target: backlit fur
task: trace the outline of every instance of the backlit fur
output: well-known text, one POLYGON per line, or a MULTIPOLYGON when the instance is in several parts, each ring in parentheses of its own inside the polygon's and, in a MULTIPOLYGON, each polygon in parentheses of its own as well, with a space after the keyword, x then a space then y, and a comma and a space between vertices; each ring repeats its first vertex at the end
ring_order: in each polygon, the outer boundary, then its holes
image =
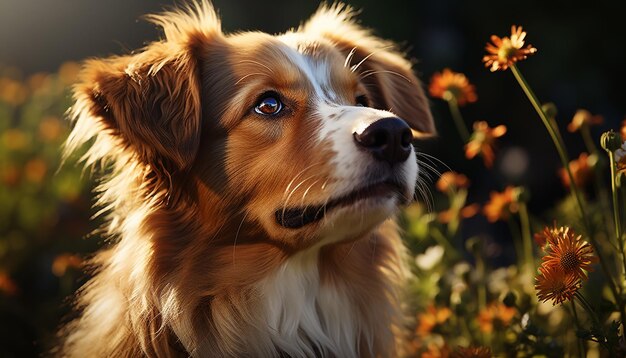
POLYGON ((323 7, 302 27, 277 36, 256 32, 224 34, 211 4, 204 3, 148 17, 163 28, 164 39, 150 44, 135 54, 87 61, 74 91, 75 104, 71 110, 74 126, 65 148, 68 155, 87 147, 83 162, 102 173, 97 202, 106 220, 107 245, 91 260, 92 278, 77 292, 76 306, 80 316, 62 328, 59 334, 62 344, 53 352, 59 356, 82 357, 192 356, 197 357, 397 357, 397 343, 401 336, 400 289, 406 276, 404 252, 393 218, 399 207, 412 199, 418 170, 415 152, 392 170, 355 145, 354 136, 376 120, 388 117, 404 118, 417 135, 434 133, 433 125, 421 85, 411 71, 411 65, 395 47, 355 23, 352 11, 343 5, 323 7), (370 197, 330 210, 320 221, 292 229, 277 224, 275 211, 323 204, 385 177, 401 184, 403 192, 370 197), (264 117, 253 110, 261 94, 270 90, 280 94, 285 107, 280 116, 264 117), (366 94, 370 107, 356 107, 355 98, 366 94))

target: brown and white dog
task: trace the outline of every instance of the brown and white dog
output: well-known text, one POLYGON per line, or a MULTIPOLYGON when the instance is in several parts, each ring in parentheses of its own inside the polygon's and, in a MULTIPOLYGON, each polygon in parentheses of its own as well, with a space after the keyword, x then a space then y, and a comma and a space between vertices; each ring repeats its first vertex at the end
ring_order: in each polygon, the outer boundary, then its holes
POLYGON ((406 275, 402 245, 393 218, 400 206, 412 200, 419 171, 412 137, 435 132, 426 98, 408 60, 389 42, 376 37, 353 21, 353 12, 344 5, 324 6, 300 28, 275 36, 259 32, 222 33, 217 15, 207 2, 149 17, 163 28, 165 39, 150 44, 136 54, 87 61, 75 89, 74 126, 65 148, 70 155, 88 143, 84 163, 104 169, 97 203, 106 215, 109 244, 92 259, 93 277, 77 294, 78 317, 63 328, 57 355, 76 357, 184 356, 205 357, 390 357, 397 356, 397 335, 401 322, 399 290, 406 275))

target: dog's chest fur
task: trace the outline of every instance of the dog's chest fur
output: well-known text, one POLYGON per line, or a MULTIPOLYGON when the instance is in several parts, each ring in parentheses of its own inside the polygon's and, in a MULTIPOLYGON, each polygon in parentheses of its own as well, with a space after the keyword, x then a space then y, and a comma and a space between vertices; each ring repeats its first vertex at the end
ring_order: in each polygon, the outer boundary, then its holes
POLYGON ((359 330, 358 315, 354 308, 354 304, 341 286, 321 282, 318 260, 319 250, 298 255, 288 260, 271 276, 259 283, 258 288, 260 295, 261 310, 268 327, 276 333, 272 335, 272 342, 283 352, 289 356, 315 356, 315 350, 321 350, 336 356, 342 354, 349 356, 357 356, 357 348, 354 344, 359 341, 359 330))

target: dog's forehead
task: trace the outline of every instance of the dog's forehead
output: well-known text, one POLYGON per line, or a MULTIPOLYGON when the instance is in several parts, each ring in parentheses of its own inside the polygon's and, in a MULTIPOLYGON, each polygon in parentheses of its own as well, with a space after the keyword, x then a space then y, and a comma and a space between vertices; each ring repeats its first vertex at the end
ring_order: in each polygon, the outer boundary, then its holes
POLYGON ((288 33, 277 37, 285 45, 284 52, 287 57, 303 74, 314 89, 316 96, 320 99, 335 102, 339 100, 337 90, 344 90, 347 88, 354 87, 355 81, 350 75, 345 57, 329 42, 324 39, 307 37, 296 33, 288 33))

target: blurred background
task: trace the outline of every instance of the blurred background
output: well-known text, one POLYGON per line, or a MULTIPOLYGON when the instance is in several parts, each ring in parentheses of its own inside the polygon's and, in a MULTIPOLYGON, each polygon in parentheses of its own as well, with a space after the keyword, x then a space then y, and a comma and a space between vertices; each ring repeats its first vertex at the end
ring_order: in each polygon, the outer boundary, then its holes
MULTIPOLYGON (((98 222, 88 220, 96 211, 91 208, 93 179, 72 161, 61 166, 60 148, 68 131, 64 113, 71 104, 68 86, 73 82, 82 59, 128 53, 160 37, 159 30, 140 18, 147 13, 156 12, 174 3, 170 1, 132 0, 87 1, 81 0, 38 1, 34 0, 0 0, 0 357, 35 356, 48 349, 54 330, 68 310, 66 299, 85 280, 79 268, 83 259, 103 243, 97 234, 90 235, 98 226, 98 222)), ((557 119, 573 159, 583 150, 583 143, 577 135, 568 133, 565 128, 577 109, 584 108, 605 118, 604 124, 591 130, 594 140, 605 130, 618 128, 626 113, 626 47, 623 42, 626 35, 619 2, 595 1, 591 2, 553 1, 498 2, 450 0, 416 1, 384 0, 350 0, 349 4, 362 11, 359 18, 364 25, 375 29, 378 35, 396 41, 416 60, 414 68, 426 84, 433 73, 448 67, 467 76, 477 89, 478 101, 461 109, 469 127, 475 120, 485 120, 492 126, 505 123, 509 132, 499 141, 497 158, 493 170, 487 171, 479 159, 465 160, 463 145, 453 124, 445 102, 433 98, 432 109, 439 133, 439 138, 418 144, 421 150, 434 156, 454 170, 466 174, 473 184, 467 201, 484 203, 492 190, 501 191, 507 185, 524 185, 531 193, 530 208, 539 218, 567 193, 556 174, 560 165, 550 140, 532 108, 510 72, 490 73, 481 62, 489 35, 509 36, 511 24, 523 25, 528 34, 527 39, 539 52, 519 65, 541 100, 558 105, 557 119)), ((249 1, 214 0, 226 32, 243 29, 278 33, 297 26, 314 12, 320 2, 281 0, 249 1)), ((463 236, 483 235, 499 245, 499 252, 491 258, 495 266, 513 262, 506 223, 488 224, 483 217, 478 216, 466 222, 463 236)), ((437 164, 438 170, 446 170, 443 165, 437 164)))

